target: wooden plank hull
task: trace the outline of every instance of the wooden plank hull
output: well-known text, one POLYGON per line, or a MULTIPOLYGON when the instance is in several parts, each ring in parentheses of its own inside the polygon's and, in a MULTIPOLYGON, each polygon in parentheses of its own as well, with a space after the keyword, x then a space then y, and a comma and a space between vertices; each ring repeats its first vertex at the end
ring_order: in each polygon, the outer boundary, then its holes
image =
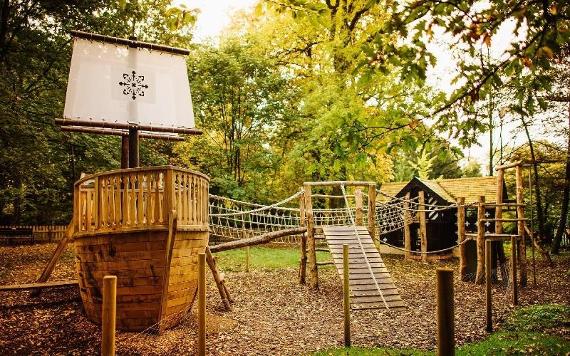
POLYGON ((170 263, 168 263, 167 250, 168 228, 159 229, 106 233, 94 233, 87 235, 80 235, 75 238, 76 264, 81 296, 87 317, 95 323, 101 324, 102 298, 102 280, 105 275, 117 275, 117 319, 116 324, 118 329, 132 331, 141 331, 149 328, 159 330, 173 326, 188 312, 194 301, 197 290, 198 253, 204 252, 208 242, 208 231, 185 231, 179 228, 175 235, 170 263))

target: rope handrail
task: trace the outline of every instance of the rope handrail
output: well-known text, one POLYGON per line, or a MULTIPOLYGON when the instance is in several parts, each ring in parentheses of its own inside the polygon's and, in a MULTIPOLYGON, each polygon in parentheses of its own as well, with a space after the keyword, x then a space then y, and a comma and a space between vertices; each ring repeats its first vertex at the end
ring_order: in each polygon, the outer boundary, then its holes
MULTIPOLYGON (((263 211, 269 210, 277 207, 281 208, 285 208, 283 207, 279 207, 280 205, 285 204, 296 198, 298 198, 303 193, 302 191, 298 191, 298 192, 287 198, 271 205, 258 207, 258 208, 247 211, 234 212, 230 213, 215 214, 211 214, 211 216, 226 216, 237 215, 250 214, 263 211)), ((296 210, 293 208, 288 208, 294 210, 296 210)))

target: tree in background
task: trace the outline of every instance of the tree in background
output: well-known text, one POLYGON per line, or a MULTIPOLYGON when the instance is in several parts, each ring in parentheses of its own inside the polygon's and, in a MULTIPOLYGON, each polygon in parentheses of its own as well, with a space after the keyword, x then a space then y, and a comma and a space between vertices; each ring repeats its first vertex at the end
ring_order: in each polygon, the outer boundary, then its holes
MULTIPOLYGON (((170 6, 170 1, 128 1, 114 2, 87 0, 71 2, 49 1, 19 1, 3 0, 0 17, 0 224, 33 224, 66 223, 70 218, 72 185, 82 172, 92 172, 119 167, 119 144, 117 138, 63 133, 54 126, 54 119, 62 115, 71 51, 69 30, 76 29, 123 37, 127 37, 135 33, 142 39, 174 45, 187 45, 190 40, 189 33, 195 20, 195 12, 170 6)), ((143 163, 164 163, 169 160, 163 156, 164 146, 153 144, 141 147, 141 158, 143 163)))
POLYGON ((256 52, 254 43, 248 43, 246 38, 225 40, 218 48, 205 46, 192 52, 189 67, 195 114, 198 126, 204 130, 204 136, 197 138, 190 138, 185 142, 177 145, 175 151, 183 164, 200 169, 212 177, 212 192, 240 199, 248 199, 265 200, 283 192, 277 172, 284 158, 279 148, 287 138, 282 135, 284 129, 296 120, 297 114, 294 104, 295 92, 273 63, 256 52))

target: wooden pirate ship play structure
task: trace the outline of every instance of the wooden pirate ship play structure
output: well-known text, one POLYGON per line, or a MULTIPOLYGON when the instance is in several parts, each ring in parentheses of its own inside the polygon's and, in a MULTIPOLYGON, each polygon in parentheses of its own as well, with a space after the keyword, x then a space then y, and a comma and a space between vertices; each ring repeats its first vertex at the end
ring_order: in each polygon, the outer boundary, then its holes
POLYGON ((162 329, 177 323, 176 316, 191 307, 197 291, 197 254, 205 251, 208 244, 208 177, 200 173, 170 166, 139 168, 139 138, 179 140, 178 134, 201 134, 195 128, 185 60, 186 50, 140 42, 73 31, 74 43, 64 115, 64 119, 57 120, 64 130, 122 136, 122 169, 86 176, 76 182, 74 188, 73 219, 68 236, 74 243, 80 292, 87 318, 97 323, 101 323, 102 282, 105 275, 117 275, 117 328, 125 330, 162 329))

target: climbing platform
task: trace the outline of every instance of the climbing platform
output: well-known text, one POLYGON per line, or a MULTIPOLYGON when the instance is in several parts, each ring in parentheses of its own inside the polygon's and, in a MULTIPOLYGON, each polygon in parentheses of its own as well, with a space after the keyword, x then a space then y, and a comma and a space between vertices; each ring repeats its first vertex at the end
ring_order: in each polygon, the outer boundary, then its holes
POLYGON ((334 263, 343 279, 343 244, 349 244, 349 281, 351 308, 355 310, 366 309, 396 309, 405 307, 404 303, 370 235, 366 227, 360 226, 325 226, 322 231, 329 246, 334 263))

